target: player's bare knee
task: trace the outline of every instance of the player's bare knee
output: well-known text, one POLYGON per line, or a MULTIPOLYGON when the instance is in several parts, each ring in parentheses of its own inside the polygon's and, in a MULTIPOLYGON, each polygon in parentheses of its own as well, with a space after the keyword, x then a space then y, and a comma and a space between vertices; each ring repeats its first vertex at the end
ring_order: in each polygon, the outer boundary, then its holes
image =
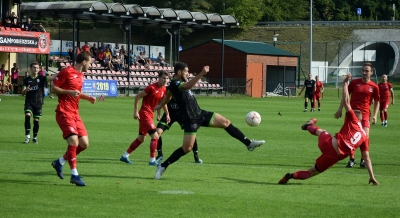
POLYGON ((39 118, 34 118, 34 121, 39 121, 39 118))
POLYGON ((31 113, 26 113, 25 116, 27 116, 31 117, 31 113))
POLYGON ((193 144, 189 145, 188 143, 187 145, 183 145, 182 148, 183 149, 185 153, 189 153, 192 149, 193 148, 193 144))

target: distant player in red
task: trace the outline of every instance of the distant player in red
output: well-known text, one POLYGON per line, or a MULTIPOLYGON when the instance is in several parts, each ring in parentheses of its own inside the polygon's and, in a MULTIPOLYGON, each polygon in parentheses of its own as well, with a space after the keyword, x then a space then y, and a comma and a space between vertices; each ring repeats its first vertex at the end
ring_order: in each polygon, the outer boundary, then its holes
POLYGON ((340 131, 333 137, 325 130, 320 129, 319 127, 315 125, 317 121, 315 118, 311 119, 305 124, 302 127, 303 130, 307 130, 312 134, 318 136, 318 146, 322 153, 320 157, 316 159, 316 164, 308 170, 304 170, 286 174, 279 182, 279 184, 286 184, 290 178, 291 179, 304 180, 317 175, 323 172, 341 160, 352 154, 359 146, 365 158, 366 165, 370 177, 368 182, 378 186, 379 184, 374 177, 372 165, 369 155, 369 151, 368 138, 361 125, 360 121, 362 118, 362 113, 358 110, 353 110, 349 102, 348 84, 347 83, 351 77, 351 74, 348 74, 343 82, 343 91, 341 104, 345 107, 346 113, 344 123, 340 131))
MULTIPOLYGON (((134 105, 134 119, 139 119, 139 135, 131 144, 124 154, 121 156, 120 161, 130 164, 134 164, 129 159, 130 154, 143 143, 147 134, 151 135, 150 148, 150 158, 149 165, 153 166, 157 166, 156 157, 156 153, 159 136, 156 130, 156 127, 153 120, 154 115, 153 108, 159 103, 162 98, 166 96, 167 91, 165 86, 169 80, 169 76, 168 72, 164 71, 160 71, 158 77, 158 82, 152 84, 148 86, 142 91, 136 95, 134 105), (141 109, 138 113, 139 100, 143 97, 141 109)), ((167 117, 167 123, 169 123, 170 119, 168 114, 168 110, 166 104, 163 108, 165 113, 167 117)), ((158 114, 158 119, 160 119, 162 115, 158 114)))
MULTIPOLYGON (((321 101, 320 103, 321 97, 321 92, 322 94, 324 90, 324 86, 323 83, 319 80, 319 76, 316 76, 315 79, 316 82, 315 83, 314 100, 314 107, 315 107, 315 103, 317 100, 318 104, 318 111, 320 111, 321 101)), ((315 108, 313 109, 315 110, 315 108)))
MULTIPOLYGON (((362 78, 352 80, 348 86, 348 90, 351 95, 350 103, 352 108, 355 110, 360 110, 362 113, 362 119, 361 123, 368 138, 369 134, 370 124, 370 119, 371 115, 370 108, 371 105, 374 101, 374 113, 372 119, 372 124, 375 124, 377 120, 377 115, 379 107, 379 88, 370 78, 373 73, 373 65, 370 63, 364 63, 362 70, 362 78)), ((354 158, 354 154, 352 154, 346 168, 352 168, 356 163, 354 158)), ((338 110, 334 115, 338 120, 342 115, 342 111, 343 105, 340 105, 338 110)), ((362 156, 360 163, 360 167, 365 167, 364 159, 362 156)))
POLYGON ((382 123, 381 125, 385 127, 387 127, 388 112, 388 108, 390 100, 390 96, 392 100, 390 104, 394 104, 394 92, 391 83, 387 82, 387 76, 388 75, 384 74, 382 76, 382 82, 378 84, 380 95, 380 116, 382 123))
POLYGON ((86 100, 94 104, 97 99, 82 93, 82 89, 84 74, 90 66, 91 62, 91 55, 87 52, 81 52, 77 57, 75 65, 64 69, 59 72, 53 82, 52 93, 58 94, 58 101, 59 103, 56 109, 56 120, 62 132, 63 138, 67 140, 68 146, 66 153, 58 159, 52 162, 52 166, 56 171, 59 178, 63 179, 62 167, 65 162, 68 161, 71 171, 71 177, 70 182, 78 186, 86 186, 79 175, 77 169, 77 155, 89 146, 88 134, 83 122, 80 117, 78 109, 79 107, 79 100, 82 99, 86 100))

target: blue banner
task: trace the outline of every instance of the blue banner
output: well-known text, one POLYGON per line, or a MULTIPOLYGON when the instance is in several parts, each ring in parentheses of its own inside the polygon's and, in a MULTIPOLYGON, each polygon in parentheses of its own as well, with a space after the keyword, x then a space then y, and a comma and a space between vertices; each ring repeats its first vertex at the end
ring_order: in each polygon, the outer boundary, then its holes
POLYGON ((111 80, 84 80, 84 83, 82 88, 82 92, 90 96, 99 96, 101 95, 105 97, 116 97, 118 96, 118 92, 117 81, 111 80))

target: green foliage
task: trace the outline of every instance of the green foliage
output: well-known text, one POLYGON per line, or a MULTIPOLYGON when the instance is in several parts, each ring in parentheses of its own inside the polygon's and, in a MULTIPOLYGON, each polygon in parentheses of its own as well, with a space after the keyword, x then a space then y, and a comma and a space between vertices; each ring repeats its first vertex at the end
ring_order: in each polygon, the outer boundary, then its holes
POLYGON ((226 0, 225 5, 226 9, 225 9, 223 14, 228 14, 232 15, 239 21, 240 27, 246 29, 253 26, 260 20, 262 16, 262 12, 263 2, 262 0, 226 0))
MULTIPOLYGON (((161 180, 154 180, 155 167, 148 166, 149 149, 149 137, 130 157, 134 165, 120 163, 119 158, 138 134, 138 122, 132 118, 133 98, 109 98, 93 105, 82 100, 80 106, 80 114, 88 130, 90 141, 90 147, 78 156, 78 170, 88 186, 77 187, 69 183, 70 172, 68 164, 64 165, 65 180, 58 179, 50 163, 65 152, 67 145, 55 120, 56 99, 46 98, 40 123, 39 144, 22 144, 24 137, 24 116, 21 112, 24 102, 23 97, 0 96, 0 112, 4 129, 0 138, 0 151, 1 217, 41 217, 231 217, 355 217, 397 217, 400 212, 399 188, 398 164, 399 156, 397 135, 400 129, 396 121, 400 119, 399 104, 389 106, 389 126, 385 128, 378 125, 371 126, 371 146, 370 153, 376 178, 382 184, 376 188, 368 184, 368 172, 356 166, 353 170, 345 168, 347 158, 322 174, 304 181, 292 179, 286 186, 276 185, 284 174, 313 166, 317 157, 321 154, 317 146, 317 138, 300 129, 301 125, 311 117, 317 117, 319 126, 333 134, 339 130, 344 120, 334 120, 333 115, 338 106, 337 90, 327 89, 322 100, 322 112, 302 113, 304 98, 287 98, 279 97, 258 99, 246 98, 220 98, 198 97, 199 104, 204 109, 217 112, 225 116, 249 138, 266 139, 266 144, 250 153, 239 141, 229 136, 223 129, 201 127, 198 132, 199 154, 204 163, 200 165, 194 164, 192 152, 186 155, 167 169, 161 180), (251 110, 257 110, 262 116, 261 125, 253 128, 246 125, 244 115, 251 110)), ((163 144, 165 159, 181 145, 183 133, 175 123, 163 136, 163 144)), ((357 149, 356 157, 358 162, 361 154, 357 149)))

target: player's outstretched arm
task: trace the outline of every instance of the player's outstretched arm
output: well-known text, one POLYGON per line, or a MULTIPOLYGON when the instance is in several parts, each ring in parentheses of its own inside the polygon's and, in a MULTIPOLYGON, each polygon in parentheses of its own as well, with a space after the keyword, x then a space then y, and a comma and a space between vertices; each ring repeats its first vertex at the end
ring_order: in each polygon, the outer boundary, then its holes
POLYGON ((166 96, 160 101, 158 105, 155 106, 154 110, 158 110, 162 108, 171 100, 172 96, 172 94, 168 91, 166 96))
POLYGON ((375 179, 373 171, 372 164, 371 160, 369 156, 369 152, 367 151, 362 151, 362 152, 366 166, 367 169, 369 174, 369 183, 373 183, 373 185, 379 185, 378 181, 375 179))
POLYGON ((201 78, 206 75, 209 71, 209 66, 204 66, 202 70, 202 71, 189 81, 185 82, 181 87, 181 89, 187 90, 188 89, 192 89, 201 78))
POLYGON ((96 97, 94 97, 81 93, 80 96, 81 98, 90 102, 93 104, 96 102, 96 97))
POLYGON ((342 104, 346 111, 347 112, 351 110, 352 110, 350 103, 348 88, 348 82, 351 78, 352 75, 349 72, 343 82, 343 85, 342 97, 341 106, 342 104))

